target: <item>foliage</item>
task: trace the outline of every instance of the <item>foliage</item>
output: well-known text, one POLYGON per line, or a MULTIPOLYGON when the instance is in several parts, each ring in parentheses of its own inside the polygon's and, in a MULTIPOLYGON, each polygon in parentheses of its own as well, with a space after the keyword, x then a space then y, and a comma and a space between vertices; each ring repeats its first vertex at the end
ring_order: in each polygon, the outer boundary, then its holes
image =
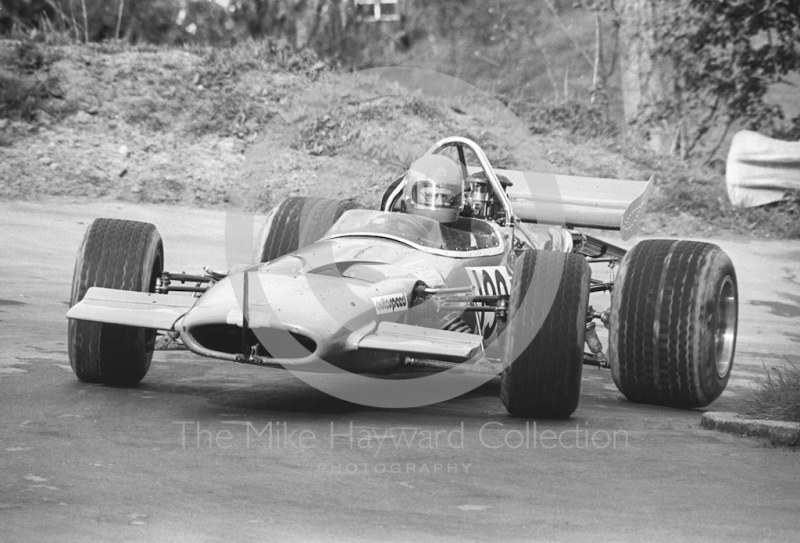
POLYGON ((195 106, 197 110, 190 128, 191 132, 197 135, 212 133, 224 135, 235 135, 244 138, 258 133, 277 112, 276 104, 284 97, 285 90, 244 82, 255 74, 288 73, 299 75, 306 83, 316 80, 329 67, 310 50, 296 51, 284 42, 272 40, 247 40, 228 48, 210 49, 205 55, 201 70, 196 76, 195 83, 207 91, 208 100, 195 106))
POLYGON ((380 66, 414 66, 451 75, 507 100, 538 97, 566 89, 563 63, 581 63, 580 69, 568 69, 572 96, 582 96, 591 67, 586 61, 594 36, 572 35, 563 24, 551 31, 555 19, 561 21, 556 11, 584 19, 594 20, 587 10, 576 9, 569 0, 547 0, 555 11, 546 10, 544 1, 514 0, 439 0, 432 2, 401 0, 399 22, 372 23, 361 20, 355 13, 353 0, 230 0, 224 8, 215 0, 0 0, 4 4, 17 5, 17 10, 7 11, 20 33, 42 37, 51 27, 75 41, 109 41, 118 38, 129 43, 229 46, 249 40, 271 39, 287 43, 292 49, 313 51, 332 64, 358 69, 380 66))
POLYGON ((558 101, 512 104, 511 108, 525 119, 532 133, 541 134, 560 132, 586 139, 615 137, 619 134, 619 126, 608 116, 608 110, 603 106, 575 100, 571 100, 564 102, 558 101))
POLYGON ((800 115, 792 119, 790 126, 776 128, 773 132, 772 136, 775 138, 787 141, 800 141, 800 115))
POLYGON ((787 421, 792 422, 800 422, 800 370, 793 365, 787 368, 772 368, 768 369, 759 384, 759 388, 752 392, 746 403, 745 415, 762 419, 787 421))
POLYGON ((230 76, 254 70, 277 71, 284 71, 296 74, 301 74, 313 79, 322 71, 328 68, 327 64, 323 61, 311 50, 296 50, 282 40, 265 39, 257 41, 247 39, 230 48, 210 49, 206 61, 207 68, 204 77, 207 86, 211 83, 211 79, 217 80, 230 76))
POLYGON ((667 58, 673 72, 674 89, 655 109, 649 120, 668 119, 684 122, 689 130, 686 152, 690 150, 722 120, 728 128, 735 123, 751 130, 772 131, 783 116, 780 106, 769 104, 764 100, 768 88, 790 72, 800 68, 800 51, 797 47, 800 37, 800 3, 795 0, 765 0, 757 2, 750 0, 659 0, 660 17, 654 23, 655 41, 654 58, 667 58))
MULTIPOLYGON (((647 205, 648 214, 676 217, 685 223, 688 218, 693 218, 705 230, 704 234, 733 233, 763 238, 800 239, 800 194, 790 195, 787 200, 764 206, 749 208, 733 206, 728 197, 725 183, 719 167, 695 164, 672 157, 660 155, 646 148, 631 136, 609 152, 618 152, 637 166, 641 174, 634 177, 645 178, 650 175, 656 175, 656 190, 647 205)), ((603 176, 595 167, 587 170, 584 174, 603 176)), ((668 232, 657 231, 661 236, 668 232)), ((697 236, 699 230, 691 233, 697 236)))
POLYGON ((423 61, 428 68, 469 80, 495 78, 499 80, 508 79, 512 72, 523 68, 523 53, 533 30, 539 27, 540 3, 515 0, 441 0, 437 2, 411 2, 402 23, 394 27, 367 25, 360 28, 366 46, 349 60, 358 66, 372 66, 423 61))
POLYGON ((49 71, 50 64, 54 61, 54 56, 34 43, 22 41, 15 46, 13 59, 5 59, 3 69, 0 73, 0 118, 6 118, 16 120, 33 120, 49 98, 61 96, 58 84, 58 78, 49 71))

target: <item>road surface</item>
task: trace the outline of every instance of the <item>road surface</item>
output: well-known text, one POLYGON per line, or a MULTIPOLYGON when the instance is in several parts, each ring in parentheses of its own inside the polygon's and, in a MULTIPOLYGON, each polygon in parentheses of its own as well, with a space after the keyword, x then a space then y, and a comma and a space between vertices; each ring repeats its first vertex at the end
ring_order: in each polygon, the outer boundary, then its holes
MULTIPOLYGON (((800 456, 792 450, 768 447, 762 442, 701 429, 700 413, 631 404, 618 393, 608 371, 585 367, 580 407, 570 420, 529 422, 506 416, 496 380, 461 398, 423 408, 399 410, 365 408, 327 397, 285 372, 204 360, 181 351, 157 352, 151 371, 138 388, 120 389, 78 383, 70 369, 66 349, 66 313, 75 254, 87 225, 98 215, 157 223, 165 242, 168 270, 199 271, 203 265, 225 270, 224 212, 116 203, 85 204, 1 202, 0 219, 3 234, 0 274, 0 535, 0 541, 332 541, 676 541, 790 541, 800 534, 800 456)), ((800 242, 717 241, 731 256, 739 273, 740 301, 739 345, 728 391, 709 410, 736 411, 763 368, 797 363, 800 334, 800 242)))

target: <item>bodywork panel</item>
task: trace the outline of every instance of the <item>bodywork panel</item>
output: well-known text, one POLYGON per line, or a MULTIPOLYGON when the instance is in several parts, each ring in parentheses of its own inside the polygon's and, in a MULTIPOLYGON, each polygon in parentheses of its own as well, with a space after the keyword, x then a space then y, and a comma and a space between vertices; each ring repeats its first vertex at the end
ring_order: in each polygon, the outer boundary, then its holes
POLYGON ((382 322, 374 333, 365 336, 358 344, 358 348, 384 351, 399 352, 448 360, 465 361, 478 354, 482 348, 482 336, 475 334, 467 334, 388 322, 382 322))
POLYGON ((137 292, 97 287, 90 287, 82 301, 69 309, 66 318, 165 330, 172 330, 175 324, 198 300, 191 297, 137 292))

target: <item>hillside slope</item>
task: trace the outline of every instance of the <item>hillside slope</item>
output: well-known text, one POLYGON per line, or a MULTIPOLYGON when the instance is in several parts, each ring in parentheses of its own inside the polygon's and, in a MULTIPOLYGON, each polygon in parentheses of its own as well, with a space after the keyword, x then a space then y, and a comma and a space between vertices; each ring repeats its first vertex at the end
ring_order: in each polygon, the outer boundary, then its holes
MULTIPOLYGON (((439 97, 424 96, 380 79, 380 74, 336 73, 310 54, 295 54, 271 42, 250 43, 225 50, 137 48, 119 45, 43 46, 0 40, 1 90, 6 100, 15 88, 21 97, 14 111, 0 111, 0 196, 4 199, 67 198, 71 200, 100 199, 167 203, 205 207, 232 205, 264 210, 290 194, 354 199, 374 207, 387 184, 435 141, 448 135, 462 135, 480 142, 496 166, 569 174, 631 179, 657 178, 657 187, 644 232, 677 235, 746 233, 759 225, 744 224, 733 215, 710 224, 708 202, 723 204, 724 191, 718 172, 696 177, 690 166, 643 153, 632 141, 579 138, 567 131, 530 135, 526 123, 481 92, 440 93, 439 97)), ((436 74, 423 72, 421 78, 436 78, 436 74)))

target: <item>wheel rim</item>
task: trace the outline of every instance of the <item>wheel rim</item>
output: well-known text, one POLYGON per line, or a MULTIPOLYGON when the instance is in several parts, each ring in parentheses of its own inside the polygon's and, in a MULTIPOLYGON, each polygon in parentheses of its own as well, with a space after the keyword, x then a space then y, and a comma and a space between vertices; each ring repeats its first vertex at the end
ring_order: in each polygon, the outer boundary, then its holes
POLYGON ((732 361, 736 331, 737 311, 736 294, 732 278, 730 276, 726 276, 720 288, 717 304, 716 315, 715 340, 716 370, 719 377, 723 378, 729 371, 732 361))

